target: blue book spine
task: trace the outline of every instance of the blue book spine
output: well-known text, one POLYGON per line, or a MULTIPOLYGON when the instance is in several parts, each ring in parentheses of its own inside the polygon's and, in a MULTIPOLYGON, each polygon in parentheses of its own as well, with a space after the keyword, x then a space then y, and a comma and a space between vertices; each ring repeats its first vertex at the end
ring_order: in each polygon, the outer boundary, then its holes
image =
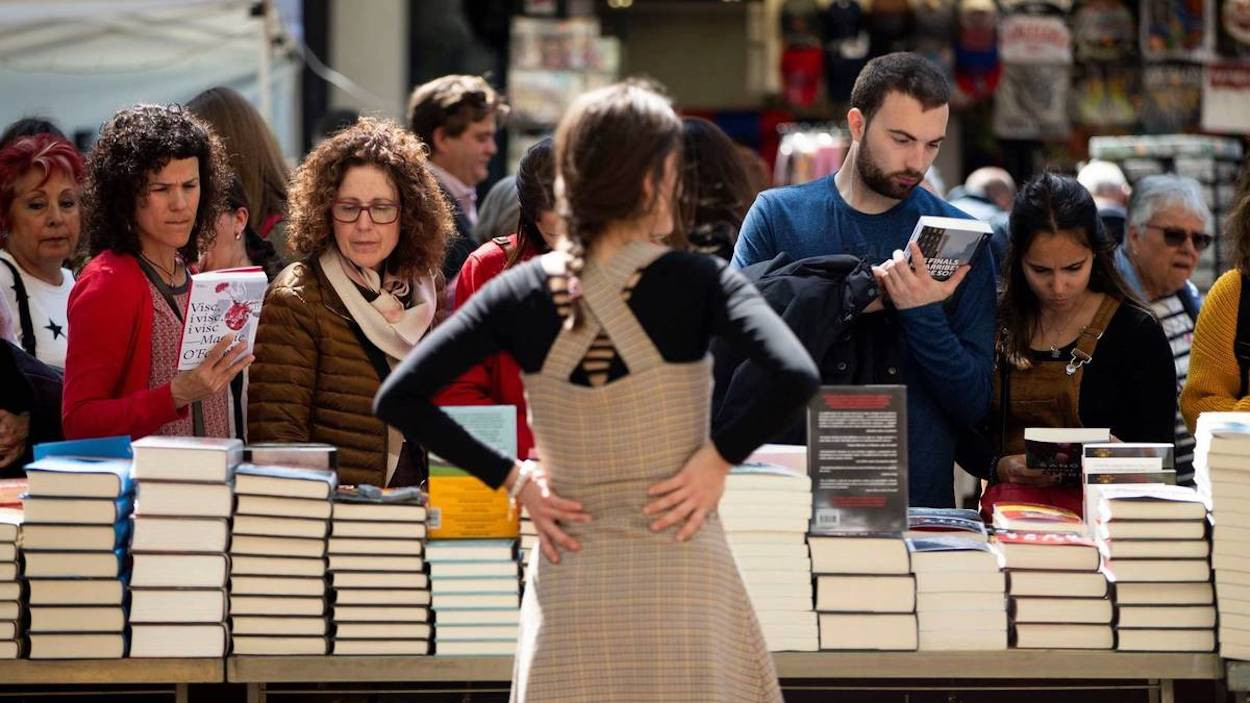
POLYGON ((49 456, 72 456, 129 459, 134 459, 130 444, 131 440, 129 436, 115 436, 111 437, 41 443, 35 445, 33 449, 33 457, 36 461, 49 456))

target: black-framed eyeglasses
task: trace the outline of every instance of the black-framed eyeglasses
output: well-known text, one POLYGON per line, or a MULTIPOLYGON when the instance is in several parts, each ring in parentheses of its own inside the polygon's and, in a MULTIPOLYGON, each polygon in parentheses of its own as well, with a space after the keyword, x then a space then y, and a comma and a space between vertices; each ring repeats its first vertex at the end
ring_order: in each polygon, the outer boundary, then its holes
POLYGON ((1158 230, 1162 233, 1165 243, 1172 247, 1182 247, 1187 239, 1191 240, 1196 251, 1201 252, 1210 246, 1214 241, 1215 237, 1204 232, 1188 230, 1176 227, 1163 227, 1147 223, 1146 227, 1158 230))
POLYGON ((334 220, 345 224, 355 223, 360 216, 361 212, 367 211, 372 222, 378 225, 390 224, 397 220, 400 210, 399 205, 387 202, 375 203, 367 206, 351 201, 335 201, 331 207, 331 214, 334 220))

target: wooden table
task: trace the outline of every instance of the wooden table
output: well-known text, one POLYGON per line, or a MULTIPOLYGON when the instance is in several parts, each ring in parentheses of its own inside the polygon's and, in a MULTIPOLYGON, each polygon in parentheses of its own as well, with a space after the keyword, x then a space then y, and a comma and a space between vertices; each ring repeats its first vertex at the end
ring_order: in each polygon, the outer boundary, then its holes
MULTIPOLYGON (((1172 681, 1179 679, 1219 679, 1225 674, 1221 661, 1215 654, 1127 653, 1092 651, 1010 650, 999 652, 907 652, 887 653, 857 652, 779 653, 774 655, 779 677, 787 684, 801 680, 967 680, 1121 680, 1148 681, 1153 700, 1172 703, 1172 681)), ((374 682, 466 682, 495 683, 505 690, 513 669, 511 657, 229 657, 226 663, 227 681, 247 684, 249 703, 263 703, 267 684, 280 683, 374 682)))
POLYGON ((117 659, 113 660, 0 660, 0 685, 92 685, 162 684, 172 686, 176 702, 185 703, 188 698, 188 684, 205 683, 220 683, 224 682, 225 662, 221 659, 117 659))

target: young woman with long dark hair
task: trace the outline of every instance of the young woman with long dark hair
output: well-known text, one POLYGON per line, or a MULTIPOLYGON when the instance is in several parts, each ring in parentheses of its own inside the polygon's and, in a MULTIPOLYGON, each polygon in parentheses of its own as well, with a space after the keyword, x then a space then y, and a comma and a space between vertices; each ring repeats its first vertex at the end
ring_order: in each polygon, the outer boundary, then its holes
POLYGON ((1017 195, 1009 221, 1010 245, 1005 271, 1006 282, 998 313, 997 360, 991 409, 982 431, 963 443, 958 461, 965 469, 991 482, 981 502, 984 510, 1002 501, 1045 503, 1081 512, 1081 488, 1058 486, 1054 475, 1026 466, 1023 436, 1026 427, 1108 427, 1120 441, 1173 442, 1176 396, 1171 348, 1156 318, 1128 290, 1112 261, 1115 244, 1102 227, 1092 196, 1074 179, 1046 173, 1029 182, 1017 195))
POLYGON ((567 222, 567 240, 558 250, 499 275, 427 338, 384 384, 374 404, 379 416, 493 487, 505 486, 533 517, 542 549, 530 560, 513 685, 513 701, 612 701, 666 700, 781 701, 774 668, 715 511, 731 464, 743 460, 817 390, 817 369, 797 339, 744 279, 714 257, 670 250, 657 243, 673 232, 682 125, 666 99, 639 84, 623 83, 584 95, 572 105, 555 134, 557 208, 567 222), (431 401, 437 391, 478 360, 503 350, 522 367, 541 468, 498 453, 472 438, 431 401), (737 419, 709 433, 711 374, 708 344, 714 334, 744 346, 774 381, 737 419))

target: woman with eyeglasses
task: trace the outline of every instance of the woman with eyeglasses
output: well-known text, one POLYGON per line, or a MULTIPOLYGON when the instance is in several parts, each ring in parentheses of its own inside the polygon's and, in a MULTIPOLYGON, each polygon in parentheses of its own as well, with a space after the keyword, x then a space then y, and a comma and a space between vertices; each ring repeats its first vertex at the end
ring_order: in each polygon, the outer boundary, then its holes
POLYGON ((1250 313, 1250 301, 1243 300, 1250 292, 1246 289, 1250 266, 1250 161, 1243 170, 1241 186, 1233 208, 1227 217, 1224 236, 1228 241, 1232 269, 1222 274, 1210 288, 1194 329, 1187 377, 1180 399, 1180 409, 1188 429, 1192 432, 1201 413, 1216 411, 1250 411, 1246 374, 1241 367, 1234 349, 1240 340, 1247 338, 1247 330, 1238 330, 1243 308, 1250 313))
POLYGON ((1017 194, 1009 222, 1010 245, 1005 268, 1005 289, 999 304, 994 391, 987 420, 961 440, 957 460, 962 467, 990 483, 982 497, 982 511, 988 514, 996 502, 1024 502, 1054 505, 1081 513, 1081 486, 1059 484, 1053 475, 1026 466, 1023 435, 1027 427, 1107 427, 1115 438, 1129 442, 1172 442, 1176 409, 1175 375, 1170 346, 1156 318, 1130 291, 1111 261, 1115 244, 1101 224, 1093 198, 1075 179, 1047 173, 1032 180, 1017 194))
MULTIPOLYGON (((1125 241, 1116 249, 1115 264, 1129 288, 1140 299, 1147 302, 1163 327, 1173 350, 1178 395, 1184 385, 1188 374, 1194 327, 1202 302, 1202 295, 1190 280, 1202 254, 1214 242, 1214 237, 1207 233, 1212 218, 1199 183, 1191 178, 1167 174, 1142 178, 1134 186, 1128 213, 1125 241)), ((1179 411, 1176 417, 1175 462, 1178 484, 1191 482, 1194 441, 1179 411)))
POLYGON ((253 442, 324 442, 338 446, 340 483, 384 485, 416 485, 425 477, 420 452, 407 449, 400 433, 372 415, 372 400, 382 381, 424 335, 434 321, 443 253, 454 223, 419 140, 392 122, 364 118, 316 146, 296 172, 289 193, 289 247, 301 259, 285 268, 271 284, 262 309, 248 391, 248 441, 253 442))

